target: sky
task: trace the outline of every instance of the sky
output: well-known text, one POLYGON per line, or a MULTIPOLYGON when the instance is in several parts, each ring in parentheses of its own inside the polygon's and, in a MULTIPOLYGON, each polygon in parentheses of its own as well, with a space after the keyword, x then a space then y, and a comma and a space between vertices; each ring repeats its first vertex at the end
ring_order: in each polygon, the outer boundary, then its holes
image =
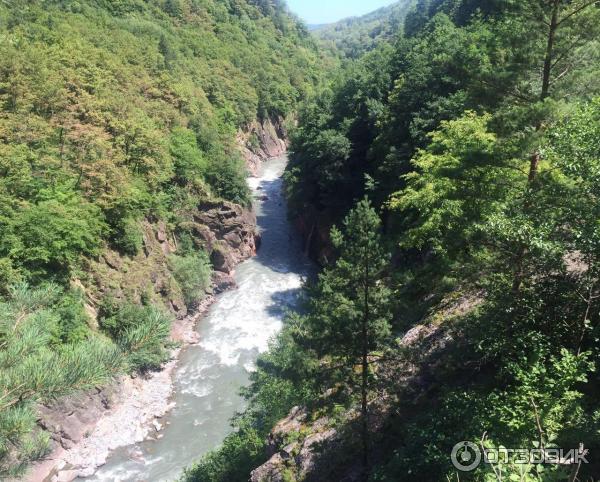
POLYGON ((398 0, 286 0, 291 10, 298 15, 308 24, 314 24, 331 23, 347 17, 364 15, 381 7, 394 3, 398 0))

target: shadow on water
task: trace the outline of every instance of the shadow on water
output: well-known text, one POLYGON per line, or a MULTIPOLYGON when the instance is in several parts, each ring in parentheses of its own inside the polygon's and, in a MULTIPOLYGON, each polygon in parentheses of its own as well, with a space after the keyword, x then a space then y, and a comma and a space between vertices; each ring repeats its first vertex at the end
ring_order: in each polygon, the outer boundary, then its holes
POLYGON ((260 189, 257 193, 256 198, 262 201, 258 207, 257 222, 261 236, 261 245, 256 257, 256 261, 277 272, 286 272, 303 271, 306 267, 306 261, 302 253, 302 244, 300 240, 287 219, 287 208, 282 190, 283 186, 281 178, 273 180, 264 180, 260 182, 260 189))
POLYGON ((266 308, 267 313, 271 316, 283 319, 291 311, 297 309, 303 289, 301 288, 293 288, 295 289, 284 290, 275 292, 271 297, 272 303, 268 306, 266 308))

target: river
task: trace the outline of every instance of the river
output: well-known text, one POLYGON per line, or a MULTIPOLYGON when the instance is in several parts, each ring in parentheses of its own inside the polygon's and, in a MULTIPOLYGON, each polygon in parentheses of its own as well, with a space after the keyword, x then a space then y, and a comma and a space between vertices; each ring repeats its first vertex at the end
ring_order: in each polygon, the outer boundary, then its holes
POLYGON ((240 388, 247 385, 258 355, 268 349, 268 341, 280 330, 285 310, 294 306, 303 280, 311 272, 311 264, 306 258, 287 218, 286 207, 282 192, 282 174, 288 159, 282 157, 265 162, 257 177, 248 180, 254 194, 258 225, 262 236, 262 243, 257 256, 238 265, 235 276, 239 288, 220 295, 207 314, 198 324, 197 329, 200 336, 200 344, 186 348, 181 355, 175 375, 174 409, 160 422, 166 426, 161 432, 162 438, 118 449, 89 481, 173 481, 198 457, 217 447, 231 430, 230 419, 245 408, 245 402, 239 394, 240 388))

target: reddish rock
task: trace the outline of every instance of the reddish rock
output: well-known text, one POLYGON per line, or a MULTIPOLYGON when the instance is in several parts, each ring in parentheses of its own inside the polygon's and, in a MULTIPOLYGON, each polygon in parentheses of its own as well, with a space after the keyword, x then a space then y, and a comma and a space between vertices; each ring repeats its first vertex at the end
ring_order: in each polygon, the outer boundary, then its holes
POLYGON ((237 286, 235 279, 231 275, 221 272, 214 272, 213 276, 213 280, 214 290, 215 294, 219 294, 224 292, 237 286))

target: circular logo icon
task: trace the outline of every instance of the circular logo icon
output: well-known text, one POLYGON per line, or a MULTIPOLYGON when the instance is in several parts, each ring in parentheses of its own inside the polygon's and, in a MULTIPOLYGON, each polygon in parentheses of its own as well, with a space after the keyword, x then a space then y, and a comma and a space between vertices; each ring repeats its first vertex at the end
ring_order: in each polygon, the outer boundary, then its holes
POLYGON ((451 456, 452 462, 455 468, 463 472, 470 472, 476 469, 480 464, 482 459, 482 455, 481 451, 477 445, 471 442, 465 442, 467 441, 458 443, 454 447, 451 456))

